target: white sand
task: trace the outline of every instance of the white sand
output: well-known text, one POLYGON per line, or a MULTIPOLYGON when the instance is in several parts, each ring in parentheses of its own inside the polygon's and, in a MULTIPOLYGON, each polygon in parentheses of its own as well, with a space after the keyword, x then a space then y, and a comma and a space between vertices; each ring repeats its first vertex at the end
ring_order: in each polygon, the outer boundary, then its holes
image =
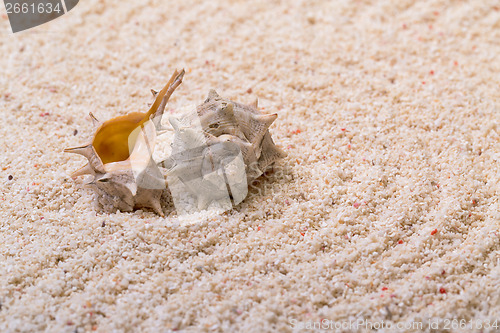
POLYGON ((292 332, 291 320, 304 323, 325 319, 341 322, 362 319, 396 324, 429 319, 500 320, 500 183, 500 7, 497 1, 330 1, 178 1, 84 0, 67 15, 37 29, 13 35, 2 8, 0 22, 0 138, 0 204, 0 332, 138 332, 199 331, 292 332), (85 179, 71 180, 67 175, 85 162, 81 157, 62 153, 63 148, 87 142, 92 132, 88 111, 104 120, 133 111, 144 111, 151 99, 149 88, 161 88, 176 67, 189 71, 168 107, 174 114, 184 105, 202 102, 211 87, 225 97, 247 103, 258 97, 265 111, 280 113, 271 130, 276 142, 290 154, 273 172, 256 184, 249 197, 234 210, 217 217, 192 217, 192 226, 180 223, 174 210, 165 220, 150 212, 106 214, 94 209, 92 191, 83 187, 85 179))

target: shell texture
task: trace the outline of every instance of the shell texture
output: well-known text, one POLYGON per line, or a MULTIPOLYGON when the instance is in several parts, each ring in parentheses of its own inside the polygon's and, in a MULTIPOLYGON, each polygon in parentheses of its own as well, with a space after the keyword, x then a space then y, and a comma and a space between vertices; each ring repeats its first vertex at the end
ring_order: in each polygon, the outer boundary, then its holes
POLYGON ((207 99, 193 111, 176 117, 170 117, 169 122, 174 132, 171 156, 157 164, 152 157, 158 135, 165 130, 161 124, 161 118, 169 98, 182 81, 184 71, 174 73, 163 89, 158 92, 152 90, 155 101, 147 113, 136 112, 100 123, 91 112, 91 118, 97 128, 90 143, 78 147, 65 149, 65 152, 76 153, 87 157, 88 163, 71 176, 92 175, 94 179, 88 184, 94 188, 99 205, 107 210, 131 211, 137 208, 149 208, 164 217, 162 205, 170 196, 179 214, 213 208, 226 210, 243 201, 248 192, 248 185, 265 172, 268 167, 286 155, 272 140, 269 128, 277 118, 277 114, 264 114, 258 110, 257 101, 252 105, 245 105, 222 98, 214 90, 210 90, 207 99))
POLYGON ((243 200, 247 196, 248 185, 261 175, 273 163, 287 155, 275 145, 269 132, 269 128, 276 118, 278 114, 263 114, 258 110, 257 105, 245 105, 222 98, 212 89, 206 100, 193 111, 179 117, 169 119, 175 132, 171 156, 160 164, 166 171, 167 179, 176 209, 182 211, 191 212, 189 201, 199 210, 206 209, 214 203, 217 208, 229 209, 243 200))
MULTIPOLYGON (((260 176, 273 163, 286 156, 284 152, 274 144, 269 131, 269 127, 277 119, 277 114, 264 114, 258 110, 257 102, 252 105, 247 105, 231 101, 220 97, 215 90, 210 90, 207 98, 204 103, 197 107, 195 112, 189 113, 183 116, 176 122, 191 128, 201 128, 206 138, 209 145, 215 142, 226 141, 237 144, 240 148, 245 158, 245 163, 247 167, 247 177, 250 182, 260 176)), ((179 136, 179 130, 174 126, 176 130, 176 135, 179 136)), ((185 137, 178 141, 186 141, 185 137)))

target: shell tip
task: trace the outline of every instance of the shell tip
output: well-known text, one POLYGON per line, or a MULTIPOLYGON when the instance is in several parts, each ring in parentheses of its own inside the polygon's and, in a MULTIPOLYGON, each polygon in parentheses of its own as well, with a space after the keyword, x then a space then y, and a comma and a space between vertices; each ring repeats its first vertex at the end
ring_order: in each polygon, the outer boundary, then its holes
POLYGON ((253 103, 250 104, 250 106, 256 109, 258 109, 258 98, 256 98, 253 103))
POLYGON ((98 126, 101 125, 101 122, 94 116, 92 112, 89 112, 89 117, 90 117, 92 122, 94 126, 98 126))
POLYGON ((210 89, 208 95, 206 102, 207 101, 215 99, 220 98, 220 97, 216 91, 214 89, 210 89))

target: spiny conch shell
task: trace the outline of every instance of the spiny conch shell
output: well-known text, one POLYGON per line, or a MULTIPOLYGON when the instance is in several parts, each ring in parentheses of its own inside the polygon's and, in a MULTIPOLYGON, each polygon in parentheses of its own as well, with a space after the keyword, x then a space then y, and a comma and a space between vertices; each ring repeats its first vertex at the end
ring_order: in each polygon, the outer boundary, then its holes
POLYGON ((153 92, 155 100, 147 113, 135 112, 106 121, 102 124, 90 113, 91 118, 98 127, 90 143, 78 147, 65 149, 64 152, 75 153, 85 156, 88 160, 87 164, 73 173, 72 177, 89 174, 95 177, 89 184, 93 186, 97 193, 98 202, 108 210, 118 209, 122 211, 131 211, 135 208, 145 207, 150 208, 160 215, 164 215, 161 206, 161 197, 167 189, 162 173, 152 158, 157 134, 161 129, 161 118, 168 100, 174 91, 181 83, 185 71, 179 72, 175 71, 169 81, 159 93, 153 92))
POLYGON ((268 167, 287 155, 274 144, 268 129, 277 117, 277 114, 263 114, 258 110, 257 105, 245 105, 222 98, 212 89, 206 100, 192 112, 183 115, 178 118, 170 117, 170 122, 175 131, 171 156, 159 164, 167 170, 166 175, 173 201, 179 213, 205 209, 210 206, 226 210, 231 208, 232 203, 237 204, 247 196, 248 185, 265 172, 268 167))

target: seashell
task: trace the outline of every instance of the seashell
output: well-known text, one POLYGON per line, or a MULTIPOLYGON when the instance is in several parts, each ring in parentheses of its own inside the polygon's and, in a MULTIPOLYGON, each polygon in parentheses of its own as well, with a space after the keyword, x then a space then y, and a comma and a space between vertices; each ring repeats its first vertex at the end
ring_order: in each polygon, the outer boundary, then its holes
POLYGON ((100 123, 90 112, 91 119, 98 127, 95 132, 90 143, 78 147, 65 149, 64 152, 81 154, 88 159, 88 163, 73 173, 72 177, 90 174, 95 177, 89 184, 96 190, 98 201, 104 208, 131 211, 135 208, 144 207, 153 209, 156 213, 163 216, 160 200, 167 190, 163 175, 152 158, 157 135, 162 130, 161 119, 168 100, 174 91, 181 83, 185 71, 179 72, 175 71, 169 81, 159 93, 153 92, 155 100, 147 113, 135 112, 100 123))
POLYGON ((192 211, 187 202, 194 203, 197 209, 205 209, 212 204, 224 209, 231 209, 231 198, 236 205, 247 196, 248 185, 265 172, 269 166, 287 155, 275 145, 269 132, 269 128, 276 119, 278 114, 263 114, 258 110, 257 105, 245 105, 222 98, 214 90, 210 90, 207 99, 193 111, 176 118, 172 117, 169 120, 175 131, 171 156, 159 164, 165 169, 170 191, 175 205, 178 211, 192 211))
POLYGON ((207 99, 193 111, 178 117, 170 117, 169 121, 174 131, 171 156, 157 164, 152 157, 159 134, 163 131, 161 120, 167 102, 174 91, 182 82, 184 71, 174 73, 163 89, 158 92, 152 90, 154 102, 147 113, 135 112, 100 123, 91 112, 89 116, 97 128, 90 143, 78 147, 65 149, 65 152, 80 154, 87 158, 88 163, 71 176, 92 175, 94 179, 88 184, 95 190, 98 203, 107 210, 131 211, 141 207, 150 208, 163 217, 162 202, 170 195, 179 214, 211 208, 227 210, 244 200, 248 192, 248 185, 265 172, 268 167, 286 155, 272 140, 269 128, 277 118, 277 114, 264 114, 258 110, 256 101, 253 105, 245 105, 222 98, 214 90, 210 90, 207 99))

